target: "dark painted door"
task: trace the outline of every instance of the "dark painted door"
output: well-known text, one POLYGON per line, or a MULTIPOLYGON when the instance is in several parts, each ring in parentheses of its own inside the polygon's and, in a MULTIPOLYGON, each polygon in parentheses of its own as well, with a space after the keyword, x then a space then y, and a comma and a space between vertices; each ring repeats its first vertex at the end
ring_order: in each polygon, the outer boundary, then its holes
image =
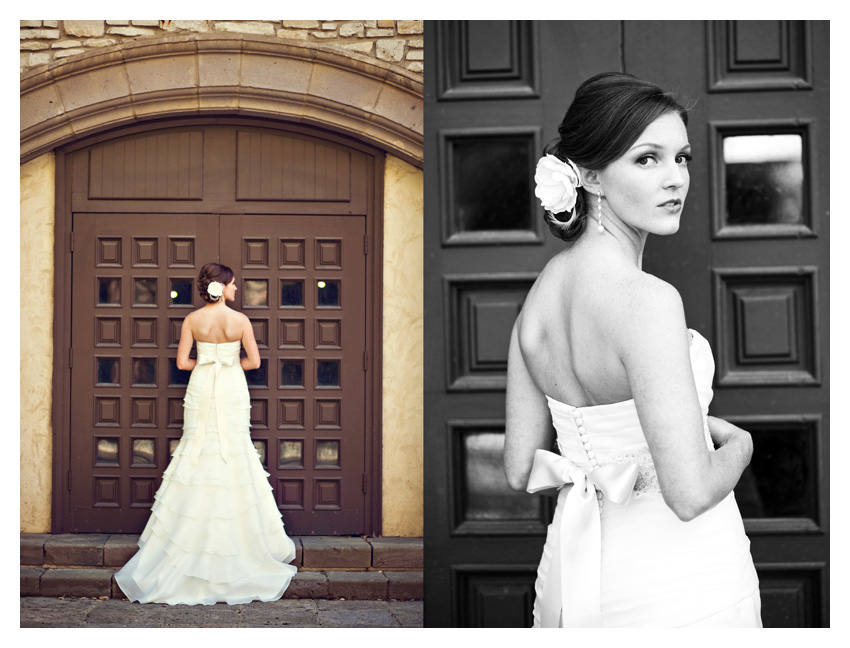
POLYGON ((509 332, 530 284, 561 244, 547 233, 533 190, 533 169, 545 142, 552 138, 579 82, 600 71, 621 70, 647 77, 695 102, 689 132, 696 154, 691 170, 691 188, 680 233, 648 242, 644 268, 677 286, 684 299, 689 323, 711 340, 717 361, 713 413, 752 429, 757 456, 736 490, 762 584, 765 626, 819 626, 828 624, 828 372, 826 348, 828 336, 828 23, 763 22, 759 23, 651 22, 428 22, 426 34, 426 150, 426 396, 426 626, 529 626, 535 573, 552 507, 550 499, 511 492, 502 472, 505 373, 509 332))
POLYGON ((263 362, 261 368, 247 373, 251 398, 251 432, 290 534, 357 535, 373 532, 369 485, 375 488, 367 389, 368 351, 367 222, 372 203, 367 155, 330 141, 288 131, 210 126, 147 132, 97 144, 69 155, 66 162, 70 228, 70 343, 68 367, 69 399, 63 402, 70 420, 63 460, 67 491, 60 530, 75 532, 141 532, 163 472, 182 431, 182 398, 190 373, 176 369, 175 356, 183 317, 201 304, 194 280, 203 262, 219 260, 235 269, 239 289, 235 306, 251 318, 263 362))

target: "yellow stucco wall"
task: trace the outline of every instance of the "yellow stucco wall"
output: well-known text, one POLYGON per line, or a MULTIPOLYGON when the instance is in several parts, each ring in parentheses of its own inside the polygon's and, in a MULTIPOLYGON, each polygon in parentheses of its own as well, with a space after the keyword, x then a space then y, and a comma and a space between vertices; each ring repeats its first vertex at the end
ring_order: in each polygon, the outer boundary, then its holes
POLYGON ((21 296, 20 325, 21 360, 20 379, 21 428, 20 433, 20 516, 21 532, 49 532, 51 523, 52 455, 53 288, 54 278, 55 159, 51 152, 20 166, 20 291, 21 296))
POLYGON ((385 167, 383 317, 384 322, 383 375, 383 535, 388 536, 405 536, 418 537, 423 535, 423 435, 424 429, 423 406, 424 373, 423 302, 423 216, 424 210, 423 187, 423 171, 388 155, 385 167))
MULTIPOLYGON (((395 158, 387 156, 385 173, 384 236, 383 456, 383 536, 423 536, 423 238, 423 171, 395 158)), ((52 456, 52 413, 54 209, 55 168, 53 154, 46 154, 21 166, 20 176, 21 268, 21 306, 21 430, 20 445, 21 495, 20 499, 21 533, 51 532, 52 456)))

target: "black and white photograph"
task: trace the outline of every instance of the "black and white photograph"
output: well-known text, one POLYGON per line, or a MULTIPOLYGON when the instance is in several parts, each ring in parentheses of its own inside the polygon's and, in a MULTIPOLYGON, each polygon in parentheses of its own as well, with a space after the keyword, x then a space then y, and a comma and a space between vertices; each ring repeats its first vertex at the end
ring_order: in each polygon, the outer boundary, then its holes
POLYGON ((425 161, 425 625, 452 627, 759 627, 829 627, 829 21, 629 21, 426 21, 425 161))

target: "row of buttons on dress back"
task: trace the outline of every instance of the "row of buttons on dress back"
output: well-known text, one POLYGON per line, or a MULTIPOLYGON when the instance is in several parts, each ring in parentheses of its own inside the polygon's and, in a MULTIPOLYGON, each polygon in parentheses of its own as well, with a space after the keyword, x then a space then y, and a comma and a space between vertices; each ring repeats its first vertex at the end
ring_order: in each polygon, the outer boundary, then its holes
MULTIPOLYGON (((599 465, 591 445, 589 441, 589 437, 583 423, 583 419, 581 413, 578 408, 572 407, 571 412, 577 427, 577 431, 581 445, 591 465, 591 470, 597 469, 599 465)), ((597 489, 596 494, 600 511, 603 506, 603 493, 597 489)))

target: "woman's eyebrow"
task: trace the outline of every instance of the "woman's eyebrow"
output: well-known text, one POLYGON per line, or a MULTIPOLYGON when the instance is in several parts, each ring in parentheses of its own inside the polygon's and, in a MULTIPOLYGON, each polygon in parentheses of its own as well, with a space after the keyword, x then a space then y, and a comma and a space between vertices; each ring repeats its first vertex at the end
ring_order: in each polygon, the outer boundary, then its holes
MULTIPOLYGON (((633 150, 637 149, 641 147, 648 147, 655 150, 663 150, 666 148, 664 146, 653 142, 640 142, 633 145, 629 150, 629 152, 633 150)), ((691 149, 690 143, 685 143, 679 150, 682 151, 691 149)))

